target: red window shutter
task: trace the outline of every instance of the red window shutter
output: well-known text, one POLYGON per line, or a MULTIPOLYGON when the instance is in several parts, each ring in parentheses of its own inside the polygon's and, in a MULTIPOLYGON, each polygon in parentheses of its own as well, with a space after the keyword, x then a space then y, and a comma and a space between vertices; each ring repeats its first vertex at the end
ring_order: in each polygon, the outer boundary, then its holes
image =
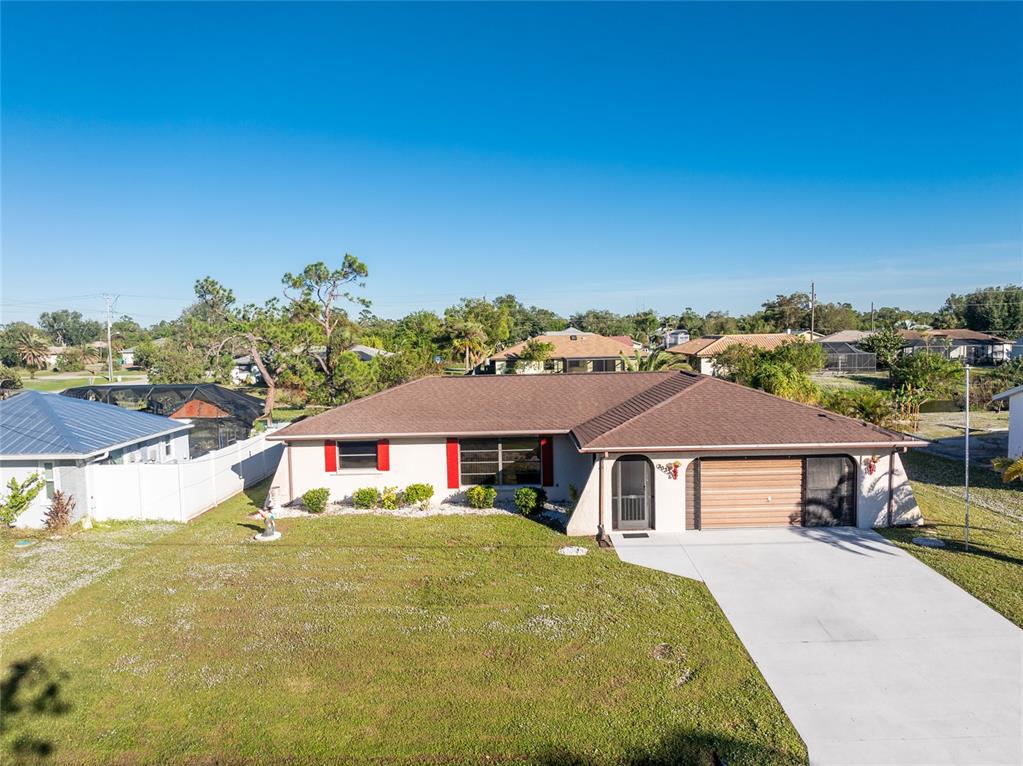
POLYGON ((447 456, 447 472, 448 488, 457 490, 460 486, 459 447, 457 438, 449 437, 446 444, 447 456))
POLYGON ((337 471, 337 442, 333 441, 324 441, 325 472, 332 473, 337 471))
POLYGON ((549 436, 544 436, 540 440, 542 486, 554 486, 554 465, 553 442, 553 437, 549 436))
POLYGON ((386 439, 382 439, 377 442, 377 470, 382 471, 389 471, 390 466, 389 455, 389 441, 386 439))

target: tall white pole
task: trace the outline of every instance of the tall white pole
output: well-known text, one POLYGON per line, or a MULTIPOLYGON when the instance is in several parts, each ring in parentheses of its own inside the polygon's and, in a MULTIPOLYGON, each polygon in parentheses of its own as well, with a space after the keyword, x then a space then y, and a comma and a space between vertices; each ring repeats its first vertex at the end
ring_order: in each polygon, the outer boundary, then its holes
POLYGON ((970 366, 966 364, 965 369, 965 488, 965 549, 969 551, 970 513, 970 486, 969 481, 970 457, 970 366))
POLYGON ((104 295, 104 300, 106 304, 107 347, 108 365, 108 382, 113 383, 112 343, 112 308, 114 300, 117 300, 112 296, 104 295))

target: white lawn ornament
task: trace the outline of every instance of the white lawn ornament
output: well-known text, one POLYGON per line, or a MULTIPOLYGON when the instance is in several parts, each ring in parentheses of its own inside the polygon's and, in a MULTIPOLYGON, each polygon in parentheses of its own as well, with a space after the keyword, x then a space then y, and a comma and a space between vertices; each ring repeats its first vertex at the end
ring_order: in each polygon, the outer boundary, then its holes
POLYGON ((581 546, 566 546, 559 549, 558 552, 560 555, 571 556, 582 556, 588 554, 588 549, 581 546))

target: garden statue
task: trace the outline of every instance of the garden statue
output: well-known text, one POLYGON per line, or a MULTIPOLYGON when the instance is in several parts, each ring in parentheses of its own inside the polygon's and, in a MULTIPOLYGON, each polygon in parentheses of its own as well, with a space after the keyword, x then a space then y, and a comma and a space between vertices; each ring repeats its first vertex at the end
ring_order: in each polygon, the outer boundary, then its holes
POLYGON ((277 502, 275 493, 272 490, 267 500, 266 506, 259 511, 259 515, 264 523, 264 530, 260 533, 254 536, 255 541, 271 541, 280 539, 281 533, 276 530, 276 518, 277 502))

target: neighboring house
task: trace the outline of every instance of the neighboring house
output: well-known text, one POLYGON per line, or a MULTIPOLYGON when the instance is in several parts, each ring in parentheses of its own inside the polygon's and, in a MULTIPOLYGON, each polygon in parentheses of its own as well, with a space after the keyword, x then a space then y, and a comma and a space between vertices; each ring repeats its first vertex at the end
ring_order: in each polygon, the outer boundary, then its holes
POLYGON ((687 330, 681 329, 674 329, 670 330, 665 330, 659 337, 663 337, 663 345, 666 347, 676 346, 688 342, 691 338, 690 334, 687 330))
POLYGON ((191 421, 194 426, 191 436, 191 457, 196 458, 207 453, 249 438, 255 422, 263 416, 263 400, 216 384, 116 384, 82 386, 64 390, 63 396, 102 402, 133 410, 141 410, 175 419, 191 421))
POLYGON ((369 361, 377 357, 389 357, 395 355, 391 352, 360 344, 354 344, 346 350, 356 354, 362 361, 369 361))
POLYGON ((135 348, 126 348, 121 351, 119 360, 122 367, 135 367, 135 362, 134 356, 135 354, 135 348))
POLYGON ((855 330, 840 330, 819 338, 817 342, 824 343, 842 343, 857 344, 873 333, 871 331, 855 330))
POLYGON ((67 351, 67 347, 63 346, 48 346, 44 367, 47 369, 55 369, 59 367, 60 357, 67 351))
POLYGON ((786 334, 803 339, 810 342, 814 342, 823 339, 825 335, 819 332, 807 329, 797 330, 786 330, 786 334))
POLYGON ((714 357, 732 345, 744 345, 767 350, 771 350, 787 342, 792 342, 798 337, 790 333, 768 333, 766 334, 746 334, 710 335, 688 341, 676 346, 669 346, 665 351, 685 356, 688 362, 696 371, 709 375, 717 375, 726 372, 714 365, 714 357))
POLYGON ((1023 457, 1023 386, 1018 386, 1000 393, 993 397, 991 401, 1007 401, 1009 408, 1009 434, 1007 456, 1013 458, 1023 457))
POLYGON ((261 381, 261 374, 253 359, 250 355, 242 355, 233 358, 232 362, 233 364, 230 374, 232 383, 236 385, 253 385, 261 381))
POLYGON ((478 368, 478 372, 493 374, 515 373, 520 374, 555 373, 616 372, 625 371, 623 356, 631 358, 635 353, 634 341, 626 335, 625 339, 609 337, 593 333, 586 333, 570 328, 564 331, 545 333, 530 339, 554 346, 550 357, 544 362, 529 361, 518 359, 528 341, 516 344, 493 355, 478 368))
POLYGON ((913 353, 925 349, 942 354, 948 358, 959 360, 965 364, 978 365, 988 365, 999 364, 1010 359, 1013 345, 1012 341, 978 331, 962 329, 898 330, 904 340, 903 353, 913 353))
POLYGON ((12 478, 22 482, 33 473, 45 478, 45 489, 15 523, 19 526, 40 527, 54 491, 61 490, 76 499, 74 520, 88 512, 90 493, 88 466, 111 464, 163 464, 188 459, 190 424, 147 413, 127 410, 111 405, 33 391, 27 391, 0 401, 0 483, 5 487, 12 478))
POLYGON ((865 528, 919 522, 920 515, 898 453, 924 443, 866 423, 689 371, 622 374, 425 377, 292 424, 268 437, 285 442, 287 449, 272 483, 284 500, 293 501, 313 487, 327 487, 335 502, 349 497, 357 488, 432 484, 438 501, 460 496, 470 485, 495 485, 505 498, 519 486, 543 486, 554 503, 576 502, 567 530, 572 536, 622 530, 672 532, 727 527, 849 525, 865 528))

